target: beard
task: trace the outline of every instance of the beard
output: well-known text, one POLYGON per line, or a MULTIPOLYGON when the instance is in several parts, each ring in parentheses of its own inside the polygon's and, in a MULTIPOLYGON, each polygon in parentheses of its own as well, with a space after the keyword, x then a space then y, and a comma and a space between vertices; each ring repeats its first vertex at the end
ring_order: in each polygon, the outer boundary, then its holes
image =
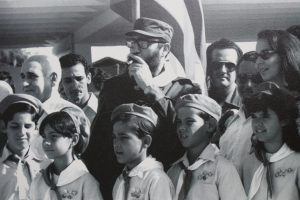
POLYGON ((155 51, 153 54, 143 59, 145 60, 145 61, 148 65, 152 74, 158 74, 161 72, 157 70, 160 70, 159 67, 162 60, 161 59, 161 55, 160 57, 159 51, 155 51))

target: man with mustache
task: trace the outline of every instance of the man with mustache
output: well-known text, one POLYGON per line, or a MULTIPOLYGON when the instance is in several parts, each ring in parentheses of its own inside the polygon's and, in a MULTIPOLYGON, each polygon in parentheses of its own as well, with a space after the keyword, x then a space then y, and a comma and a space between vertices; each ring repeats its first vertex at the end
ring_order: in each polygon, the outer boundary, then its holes
POLYGON ((159 20, 147 18, 138 18, 135 23, 133 30, 126 33, 125 38, 130 51, 127 71, 123 74, 113 77, 105 82, 99 97, 99 101, 97 114, 91 126, 91 138, 90 143, 86 151, 82 157, 85 161, 90 172, 98 179, 104 199, 112 199, 112 188, 118 175, 122 172, 123 166, 117 163, 113 149, 112 124, 110 120, 111 114, 113 109, 122 104, 131 103, 142 104, 150 106, 158 115, 160 124, 154 133, 151 147, 148 152, 163 163, 165 167, 170 167, 170 164, 180 158, 183 151, 178 140, 173 122, 175 113, 174 104, 179 97, 188 93, 197 93, 201 92, 200 88, 193 84, 191 80, 184 78, 177 77, 173 70, 174 66, 172 66, 168 60, 168 56, 171 48, 171 41, 173 34, 173 28, 168 24, 159 20))
POLYGON ((241 57, 243 53, 241 49, 233 42, 227 39, 223 38, 211 44, 207 49, 207 77, 209 89, 208 92, 210 97, 212 98, 220 104, 222 108, 222 113, 230 109, 238 109, 241 103, 240 97, 238 93, 237 88, 235 83, 236 79, 236 66, 238 61, 241 57))
POLYGON ((88 91, 88 86, 91 82, 91 74, 89 70, 89 67, 86 60, 83 56, 77 54, 71 53, 61 57, 59 60, 61 65, 62 71, 62 84, 67 100, 68 100, 81 108, 89 119, 91 123, 96 115, 97 110, 98 106, 98 99, 93 93, 88 91))

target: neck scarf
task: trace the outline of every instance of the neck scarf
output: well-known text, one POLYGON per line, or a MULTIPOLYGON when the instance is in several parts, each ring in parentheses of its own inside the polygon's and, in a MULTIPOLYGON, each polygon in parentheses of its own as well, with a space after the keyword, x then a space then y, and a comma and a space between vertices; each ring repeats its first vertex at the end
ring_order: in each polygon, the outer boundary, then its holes
POLYGON ((269 159, 267 159, 266 154, 262 149, 261 152, 261 156, 262 157, 258 158, 262 163, 256 170, 252 179, 250 188, 248 196, 248 200, 254 199, 253 198, 258 191, 260 187, 262 181, 263 175, 265 170, 267 170, 266 174, 267 174, 268 191, 270 195, 271 199, 272 197, 272 174, 270 170, 270 164, 278 161, 285 158, 294 152, 294 151, 289 148, 286 144, 282 144, 284 145, 275 153, 271 155, 269 159))
POLYGON ((196 170, 197 169, 202 165, 209 161, 209 160, 204 159, 200 158, 198 160, 191 165, 190 166, 186 166, 184 162, 185 161, 180 162, 181 169, 182 169, 179 175, 178 182, 176 188, 176 199, 180 200, 181 199, 185 199, 191 184, 192 178, 192 171, 196 170))

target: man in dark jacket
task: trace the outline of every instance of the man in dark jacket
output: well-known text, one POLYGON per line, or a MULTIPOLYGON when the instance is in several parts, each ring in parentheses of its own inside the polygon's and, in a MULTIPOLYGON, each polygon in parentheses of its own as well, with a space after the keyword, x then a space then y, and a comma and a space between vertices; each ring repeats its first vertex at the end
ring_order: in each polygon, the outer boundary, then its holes
POLYGON ((183 151, 177 138, 176 129, 174 122, 175 111, 173 106, 178 97, 188 93, 201 93, 200 88, 192 83, 189 79, 177 77, 167 59, 170 49, 171 40, 173 35, 173 28, 168 24, 159 20, 147 18, 141 18, 136 20, 133 31, 126 33, 126 39, 127 45, 130 49, 130 53, 128 57, 129 62, 127 72, 106 81, 102 91, 99 96, 99 104, 97 114, 91 128, 91 138, 89 146, 83 157, 90 171, 100 183, 101 191, 105 199, 111 199, 112 188, 116 179, 122 172, 123 167, 118 164, 114 155, 112 143, 112 125, 110 119, 111 113, 114 108, 125 103, 132 103, 145 104, 149 106, 158 114, 160 125, 153 135, 153 140, 149 151, 151 155, 164 164, 165 168, 167 168, 182 155, 183 151))

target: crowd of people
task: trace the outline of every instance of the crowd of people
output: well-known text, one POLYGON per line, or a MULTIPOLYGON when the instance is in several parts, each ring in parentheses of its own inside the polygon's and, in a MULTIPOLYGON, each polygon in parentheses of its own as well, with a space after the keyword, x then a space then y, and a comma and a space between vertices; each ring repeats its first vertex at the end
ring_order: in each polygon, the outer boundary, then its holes
POLYGON ((300 26, 293 26, 286 30, 262 30, 257 35, 256 51, 243 53, 240 47, 231 40, 224 38, 214 42, 207 48, 207 95, 201 91, 201 87, 190 79, 178 76, 173 70, 168 58, 170 52, 173 30, 172 26, 160 20, 148 18, 138 18, 135 23, 133 29, 125 34, 126 44, 130 50, 128 57, 128 66, 126 71, 105 81, 98 97, 88 90, 88 85, 92 82, 88 63, 83 56, 73 53, 61 57, 45 55, 34 55, 25 60, 21 68, 23 94, 18 94, 4 81, 0 81, 0 200, 20 199, 43 200, 83 199, 96 200, 121 200, 125 199, 164 200, 204 199, 209 200, 265 200, 269 199, 284 200, 300 200, 300 42, 299 38, 300 26), (63 93, 58 92, 61 85, 63 93))

